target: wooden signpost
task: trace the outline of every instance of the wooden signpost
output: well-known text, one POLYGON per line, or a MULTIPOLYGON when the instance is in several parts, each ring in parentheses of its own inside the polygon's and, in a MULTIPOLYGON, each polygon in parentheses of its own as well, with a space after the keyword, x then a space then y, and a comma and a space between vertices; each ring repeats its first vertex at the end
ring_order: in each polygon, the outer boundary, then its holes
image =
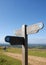
POLYGON ((36 24, 30 25, 32 26, 23 25, 22 28, 16 31, 16 36, 7 36, 5 37, 5 41, 10 43, 12 45, 22 45, 22 65, 28 65, 28 36, 27 38, 28 34, 32 34, 36 33, 44 27, 42 26, 44 26, 42 22, 36 24))

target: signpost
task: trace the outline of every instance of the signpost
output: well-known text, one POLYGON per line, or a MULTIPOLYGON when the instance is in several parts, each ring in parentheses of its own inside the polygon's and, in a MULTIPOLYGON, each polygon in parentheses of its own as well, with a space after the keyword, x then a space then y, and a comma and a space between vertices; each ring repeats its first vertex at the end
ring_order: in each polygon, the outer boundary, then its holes
POLYGON ((7 36, 5 37, 5 41, 10 43, 12 45, 22 45, 22 65, 28 65, 28 36, 27 38, 28 34, 32 34, 36 33, 43 28, 44 24, 41 22, 36 24, 30 25, 32 26, 23 25, 22 28, 16 31, 16 36, 7 36), (17 36, 18 36, 18 37, 17 38, 17 36))

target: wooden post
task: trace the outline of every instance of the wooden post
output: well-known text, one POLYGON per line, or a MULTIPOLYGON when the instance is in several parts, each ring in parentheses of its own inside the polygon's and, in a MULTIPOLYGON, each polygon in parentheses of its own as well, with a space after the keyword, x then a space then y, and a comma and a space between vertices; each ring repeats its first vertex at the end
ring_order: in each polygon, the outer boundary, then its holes
POLYGON ((23 46, 22 44, 22 65, 28 65, 28 44, 27 33, 27 25, 23 25, 22 28, 22 37, 24 37, 25 41, 23 46))

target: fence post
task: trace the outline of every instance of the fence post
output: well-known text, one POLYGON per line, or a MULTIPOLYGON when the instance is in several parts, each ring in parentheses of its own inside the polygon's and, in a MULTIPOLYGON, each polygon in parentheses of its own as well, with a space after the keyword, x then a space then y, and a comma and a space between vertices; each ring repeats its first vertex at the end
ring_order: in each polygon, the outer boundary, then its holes
POLYGON ((23 25, 22 28, 22 37, 24 37, 25 41, 23 46, 22 44, 22 65, 28 65, 28 43, 27 32, 27 25, 23 25))

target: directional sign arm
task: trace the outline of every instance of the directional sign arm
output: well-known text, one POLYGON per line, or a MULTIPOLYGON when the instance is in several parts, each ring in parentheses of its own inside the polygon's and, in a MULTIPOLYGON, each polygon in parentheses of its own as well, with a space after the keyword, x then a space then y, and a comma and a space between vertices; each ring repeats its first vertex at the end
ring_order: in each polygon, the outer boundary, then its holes
POLYGON ((42 29, 44 25, 41 21, 40 23, 34 24, 30 26, 27 27, 27 34, 32 34, 36 33, 41 29, 42 29))
MULTIPOLYGON (((30 26, 27 26, 27 34, 32 34, 36 33, 45 26, 44 25, 41 21, 40 23, 34 24, 30 26)), ((18 29, 20 30, 17 30, 15 34, 18 36, 22 36, 22 29, 18 29)))
POLYGON ((10 43, 12 45, 20 45, 24 44, 24 38, 23 37, 19 37, 11 36, 6 36, 5 39, 5 41, 10 43))

